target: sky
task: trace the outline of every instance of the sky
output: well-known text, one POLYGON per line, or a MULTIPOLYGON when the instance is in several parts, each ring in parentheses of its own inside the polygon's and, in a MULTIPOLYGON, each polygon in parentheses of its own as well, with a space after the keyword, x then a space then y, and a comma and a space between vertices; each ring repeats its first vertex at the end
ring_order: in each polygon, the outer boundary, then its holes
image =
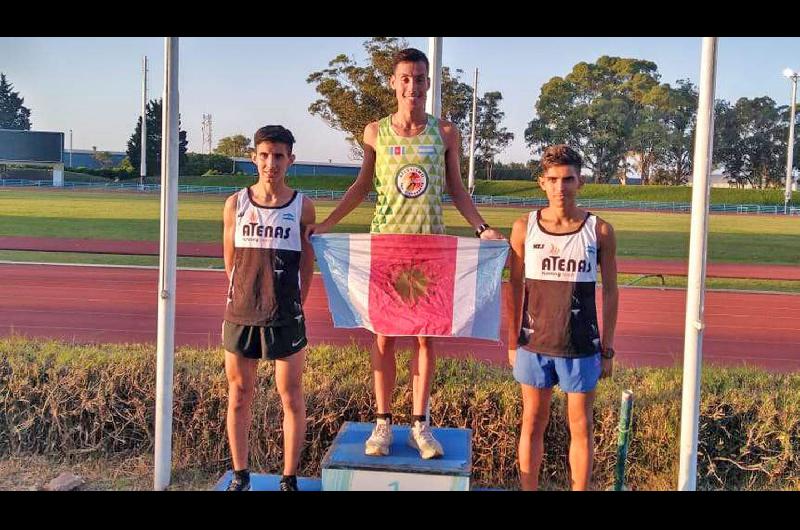
MULTIPOLYGON (((179 77, 181 128, 187 131, 189 151, 202 152, 202 114, 212 114, 214 145, 222 137, 237 134, 251 135, 263 124, 283 124, 295 134, 295 153, 301 161, 353 162, 344 133, 331 129, 323 120, 308 113, 308 107, 318 96, 306 79, 309 74, 322 69, 341 52, 364 64, 367 55, 362 44, 370 37, 277 37, 273 38, 181 37, 179 77)), ((141 110, 141 56, 149 56, 149 98, 162 96, 164 39, 156 37, 133 38, 83 37, 1 37, 0 42, 0 68, 32 111, 33 130, 66 132, 65 147, 69 147, 68 130, 73 129, 73 148, 124 151, 141 110)), ((524 142, 524 130, 535 115, 534 106, 544 83, 554 76, 566 76, 578 61, 594 62, 602 55, 638 58, 656 62, 663 83, 686 78, 699 85, 701 37, 445 37, 442 45, 443 65, 463 70, 462 81, 472 85, 475 67, 479 69, 479 95, 491 90, 502 92, 503 124, 516 138, 498 158, 502 162, 526 162, 531 156, 524 142)), ((790 103, 791 83, 780 74, 786 66, 800 71, 800 37, 722 37, 718 46, 716 97, 733 102, 739 98, 769 96, 782 106, 790 103)), ((428 52, 427 37, 405 37, 412 46, 428 52)))

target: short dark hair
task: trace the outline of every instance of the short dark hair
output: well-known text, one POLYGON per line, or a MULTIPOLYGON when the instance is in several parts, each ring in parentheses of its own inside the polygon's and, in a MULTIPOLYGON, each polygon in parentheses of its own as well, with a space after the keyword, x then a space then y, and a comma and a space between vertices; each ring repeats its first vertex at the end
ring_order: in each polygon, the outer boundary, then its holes
POLYGON ((258 145, 263 142, 280 143, 286 144, 289 149, 289 153, 291 153, 295 139, 289 130, 280 125, 267 125, 257 130, 254 136, 254 150, 257 149, 258 145))
POLYGON ((424 62, 427 70, 430 68, 427 56, 420 50, 413 48, 406 48, 395 53, 393 57, 393 63, 392 68, 394 73, 398 64, 402 62, 424 62))
POLYGON ((577 171, 580 176, 582 165, 582 157, 573 149, 564 143, 547 147, 543 152, 540 162, 543 174, 550 168, 556 166, 573 166, 577 171))

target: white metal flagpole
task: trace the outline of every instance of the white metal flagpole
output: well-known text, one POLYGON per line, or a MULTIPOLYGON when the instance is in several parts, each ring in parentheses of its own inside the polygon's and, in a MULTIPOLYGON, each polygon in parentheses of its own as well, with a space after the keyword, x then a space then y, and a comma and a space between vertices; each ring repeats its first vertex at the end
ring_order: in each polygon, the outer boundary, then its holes
POLYGON ((178 70, 178 38, 168 37, 165 42, 164 94, 162 112, 161 211, 160 253, 158 292, 156 420, 155 431, 155 459, 154 490, 163 490, 169 485, 171 476, 173 377, 177 234, 179 147, 178 117, 179 111, 178 70))
POLYGON ((686 304, 680 449, 680 462, 678 490, 696 490, 698 429, 702 362, 702 352, 704 301, 708 222, 709 177, 713 150, 714 100, 716 69, 717 37, 704 37, 702 44, 700 88, 693 168, 691 223, 687 294, 686 304))
POLYGON ((792 95, 790 111, 790 122, 788 144, 785 188, 784 213, 788 213, 788 208, 792 198, 793 168, 794 134, 797 84, 798 74, 794 73, 791 78, 792 84, 792 95))
MULTIPOLYGON (((442 37, 429 37, 429 47, 428 51, 429 67, 429 76, 431 80, 431 86, 429 96, 426 100, 426 112, 438 118, 441 118, 441 93, 442 49, 442 37)), ((425 413, 428 424, 430 421, 430 410, 431 406, 429 397, 425 413)))
POLYGON ((441 117, 441 89, 442 51, 442 37, 429 37, 429 51, 428 55, 429 63, 429 76, 431 80, 431 86, 429 96, 426 101, 426 112, 438 118, 441 117))

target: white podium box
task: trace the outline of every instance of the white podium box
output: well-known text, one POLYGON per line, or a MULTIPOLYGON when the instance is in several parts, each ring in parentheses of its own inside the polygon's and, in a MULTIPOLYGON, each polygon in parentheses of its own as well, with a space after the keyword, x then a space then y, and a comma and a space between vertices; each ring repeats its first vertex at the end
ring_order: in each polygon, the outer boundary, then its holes
POLYGON ((368 456, 364 454, 364 445, 375 424, 347 422, 341 429, 322 461, 322 491, 411 491, 429 491, 434 490, 469 491, 471 468, 471 429, 432 428, 433 434, 444 448, 443 458, 423 460, 416 449, 408 446, 407 442, 410 426, 392 426, 393 442, 388 456, 368 456))

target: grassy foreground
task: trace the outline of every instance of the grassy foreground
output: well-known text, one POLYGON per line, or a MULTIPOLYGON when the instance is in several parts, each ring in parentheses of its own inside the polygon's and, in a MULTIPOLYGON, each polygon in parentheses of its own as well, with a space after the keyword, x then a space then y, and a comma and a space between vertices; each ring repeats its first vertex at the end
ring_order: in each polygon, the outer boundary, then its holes
MULTIPOLYGON (((154 444, 155 354, 153 345, 81 345, 12 337, 0 339, 0 459, 8 466, 26 457, 75 462, 116 462, 146 459, 154 444)), ((752 368, 706 368, 703 375, 699 439, 698 490, 798 489, 800 482, 800 374, 772 374, 752 368)), ((595 408, 595 488, 607 489, 612 485, 616 450, 619 399, 622 389, 633 389, 635 398, 627 485, 634 490, 674 490, 678 468, 681 392, 681 371, 674 369, 618 369, 612 380, 600 383, 595 408)), ((435 425, 470 428, 473 432, 473 482, 478 486, 518 488, 515 459, 521 408, 519 390, 507 368, 442 358, 438 363, 432 396, 432 418, 435 425)), ((224 428, 227 393, 221 350, 182 349, 175 355, 173 465, 184 473, 191 469, 207 483, 209 476, 220 476, 230 464, 224 428)), ((321 346, 309 350, 304 380, 309 425, 299 474, 319 477, 322 457, 344 421, 369 421, 373 414, 371 378, 367 353, 358 349, 321 346)), ((281 416, 272 363, 260 364, 253 415, 251 469, 261 472, 279 472, 281 439, 279 432, 281 416)), ((555 392, 546 439, 546 454, 542 472, 543 489, 568 488, 567 449, 564 394, 555 392)), ((398 422, 409 422, 410 400, 406 354, 398 361, 398 387, 393 404, 398 422)))

